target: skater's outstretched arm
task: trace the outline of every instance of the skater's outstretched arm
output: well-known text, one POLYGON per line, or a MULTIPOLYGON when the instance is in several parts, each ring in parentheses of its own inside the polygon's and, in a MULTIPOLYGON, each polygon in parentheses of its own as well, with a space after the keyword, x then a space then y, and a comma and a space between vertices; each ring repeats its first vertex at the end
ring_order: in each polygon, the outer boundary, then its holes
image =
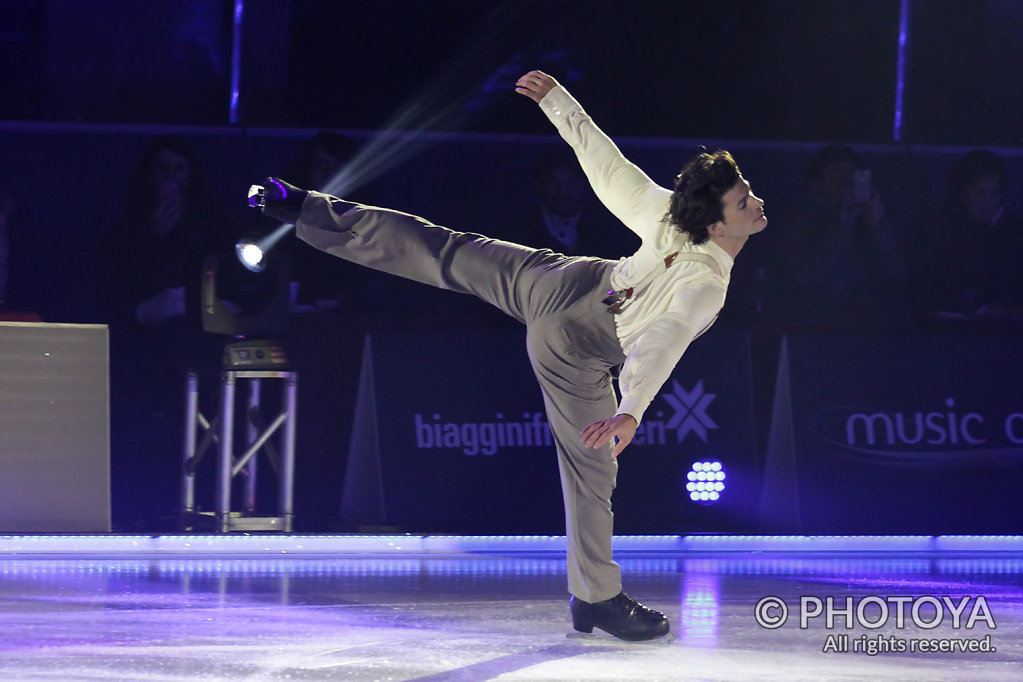
POLYGON ((551 75, 534 70, 522 76, 516 83, 516 92, 537 102, 565 140, 573 149, 597 197, 618 219, 645 241, 656 238, 664 230, 661 220, 667 208, 671 192, 655 183, 638 167, 626 159, 611 139, 600 130, 576 100, 551 75))

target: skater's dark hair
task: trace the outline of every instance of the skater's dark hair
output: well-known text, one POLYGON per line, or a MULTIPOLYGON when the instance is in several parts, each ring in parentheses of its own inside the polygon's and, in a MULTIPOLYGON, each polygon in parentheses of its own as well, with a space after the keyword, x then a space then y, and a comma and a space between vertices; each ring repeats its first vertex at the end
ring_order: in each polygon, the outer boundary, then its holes
POLYGON ((677 176, 668 211, 664 219, 682 231, 688 233, 693 244, 702 244, 709 239, 708 227, 723 219, 723 209, 722 196, 743 179, 738 167, 729 151, 718 150, 712 153, 704 151, 688 161, 677 176))

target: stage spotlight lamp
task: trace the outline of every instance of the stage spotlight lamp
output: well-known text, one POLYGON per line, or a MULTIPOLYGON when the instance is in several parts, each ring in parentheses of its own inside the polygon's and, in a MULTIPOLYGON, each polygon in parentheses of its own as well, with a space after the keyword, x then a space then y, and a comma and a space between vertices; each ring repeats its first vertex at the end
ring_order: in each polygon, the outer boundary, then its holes
POLYGON ((250 238, 243 238, 237 242, 235 249, 236 255, 241 264, 247 269, 252 272, 261 272, 265 270, 267 262, 264 250, 257 242, 250 238))
MULTIPOLYGON (((295 227, 292 223, 286 223, 281 225, 268 235, 260 236, 249 235, 239 240, 235 246, 235 253, 238 260, 247 270, 257 273, 262 272, 266 269, 269 251, 295 227)), ((260 185, 253 185, 249 188, 248 203, 250 207, 263 210, 266 202, 266 189, 260 185)))
POLYGON ((721 463, 715 460, 694 462, 686 477, 687 478, 686 489, 692 502, 700 504, 712 504, 720 499, 721 495, 725 488, 724 481, 726 477, 724 469, 721 463))

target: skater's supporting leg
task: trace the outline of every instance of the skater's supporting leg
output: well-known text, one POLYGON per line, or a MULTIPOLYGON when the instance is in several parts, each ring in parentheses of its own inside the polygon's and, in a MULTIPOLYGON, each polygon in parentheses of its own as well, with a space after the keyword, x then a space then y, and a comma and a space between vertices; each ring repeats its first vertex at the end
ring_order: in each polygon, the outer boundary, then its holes
POLYGON ((611 495, 616 482, 617 464, 611 453, 612 443, 600 449, 586 448, 578 435, 586 426, 616 411, 617 404, 609 369, 624 359, 614 332, 613 321, 600 300, 600 286, 593 288, 591 295, 558 313, 542 316, 528 326, 527 346, 532 367, 543 392, 546 410, 558 453, 566 515, 567 555, 569 592, 587 602, 600 602, 621 593, 620 568, 612 559, 613 515, 611 509, 611 495))

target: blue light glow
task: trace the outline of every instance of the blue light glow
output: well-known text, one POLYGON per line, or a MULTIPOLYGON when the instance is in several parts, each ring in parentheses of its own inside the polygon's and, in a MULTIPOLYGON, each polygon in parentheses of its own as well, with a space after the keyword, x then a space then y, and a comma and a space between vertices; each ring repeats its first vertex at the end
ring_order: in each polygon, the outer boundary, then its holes
MULTIPOLYGON (((533 536, 385 535, 299 535, 238 533, 221 535, 14 535, 0 536, 0 562, 10 559, 33 558, 87 559, 114 555, 125 558, 152 557, 189 557, 218 556, 263 558, 414 555, 563 554, 566 549, 565 536, 533 536)), ((704 535, 638 535, 613 537, 614 552, 633 553, 675 554, 768 551, 820 553, 835 552, 890 551, 958 554, 981 552, 1004 555, 1023 554, 1023 535, 901 536, 815 536, 725 535, 708 534, 704 535)))
MULTIPOLYGON (((45 579, 49 576, 78 576, 146 575, 206 577, 287 576, 331 577, 338 576, 372 577, 442 575, 480 576, 506 574, 561 576, 565 574, 565 561, 561 556, 501 557, 456 556, 414 557, 369 555, 334 558, 325 557, 195 558, 176 556, 153 559, 125 558, 6 558, 0 561, 0 579, 22 578, 45 579)), ((766 555, 759 552, 754 556, 691 558, 623 557, 619 562, 625 571, 673 573, 683 574, 687 586, 706 585, 704 576, 717 575, 875 575, 932 577, 968 575, 1011 576, 1023 574, 1023 558, 1009 557, 932 559, 931 555, 915 558, 844 555, 820 557, 766 555)), ((690 601, 690 590, 685 589, 686 601, 690 601)), ((920 579, 914 578, 915 585, 924 584, 920 579)))
POLYGON ((901 0, 898 44, 897 67, 897 77, 894 112, 893 137, 894 141, 902 141, 902 128, 903 106, 906 66, 906 53, 908 38, 909 4, 909 0, 901 0))
POLYGON ((712 504, 720 500, 721 496, 725 489, 725 482, 726 474, 720 461, 714 460, 698 461, 693 463, 691 469, 686 476, 687 480, 686 487, 690 500, 699 504, 712 504))
POLYGON ((699 646, 714 646, 717 640, 719 619, 719 588, 717 576, 706 573, 687 577, 683 587, 683 594, 681 608, 681 637, 687 644, 699 646))
POLYGON ((229 122, 233 124, 238 123, 238 107, 240 96, 240 91, 241 35, 244 0, 235 0, 233 18, 232 54, 231 69, 231 95, 229 107, 229 122))

